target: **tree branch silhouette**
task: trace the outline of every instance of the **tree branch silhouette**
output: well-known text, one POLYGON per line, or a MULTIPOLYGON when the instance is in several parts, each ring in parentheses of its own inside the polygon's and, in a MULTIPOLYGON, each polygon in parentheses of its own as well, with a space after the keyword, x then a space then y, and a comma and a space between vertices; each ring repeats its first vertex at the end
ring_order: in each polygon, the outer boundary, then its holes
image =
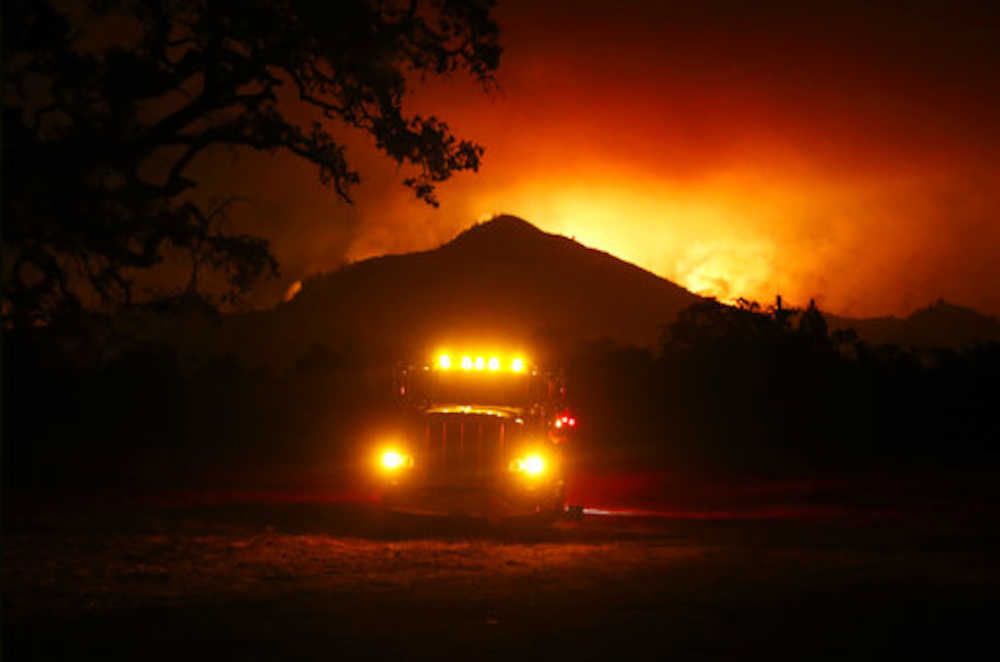
POLYGON ((404 3, 363 0, 314 1, 310 0, 83 0, 78 4, 16 0, 5 5, 3 44, 4 68, 4 316, 11 325, 45 324, 83 307, 88 290, 110 311, 136 303, 133 273, 161 265, 168 249, 197 250, 202 261, 226 272, 232 298, 245 293, 258 278, 277 274, 278 265, 264 239, 210 231, 212 211, 203 209, 190 196, 199 184, 188 172, 196 158, 212 147, 224 146, 270 152, 287 151, 316 165, 320 180, 346 202, 362 177, 351 166, 337 130, 368 133, 384 156, 417 172, 403 181, 419 199, 436 206, 435 186, 458 171, 479 169, 483 147, 455 137, 441 119, 404 114, 402 104, 408 80, 465 71, 489 90, 499 61, 498 27, 491 17, 494 0, 414 0, 404 3), (319 112, 323 122, 301 122, 289 110, 304 106, 319 112), (154 162, 160 178, 147 174, 154 162))

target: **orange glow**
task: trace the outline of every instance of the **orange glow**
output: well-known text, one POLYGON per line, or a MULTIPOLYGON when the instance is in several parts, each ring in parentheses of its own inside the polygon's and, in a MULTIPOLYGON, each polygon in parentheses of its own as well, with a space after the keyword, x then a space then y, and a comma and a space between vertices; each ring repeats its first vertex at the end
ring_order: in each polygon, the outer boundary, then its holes
POLYGON ((298 280, 292 283, 286 290, 283 296, 283 302, 289 302, 302 291, 302 282, 298 280))
MULTIPOLYGON (((781 11, 764 20, 735 24, 744 15, 653 3, 583 3, 569 12, 563 3, 500 3, 499 16, 505 50, 497 79, 503 94, 485 95, 461 76, 415 85, 406 102, 414 113, 441 115, 458 134, 486 147, 480 172, 455 176, 440 187, 441 209, 429 209, 398 184, 406 174, 387 168, 364 138, 347 145, 366 182, 356 189, 357 206, 337 209, 357 222, 345 225, 316 222, 336 197, 318 182, 313 169, 284 156, 265 157, 234 172, 206 159, 205 172, 226 172, 226 190, 255 200, 254 210, 279 209, 287 219, 273 246, 289 278, 268 295, 277 302, 293 280, 330 270, 346 260, 435 248, 474 222, 505 212, 626 260, 693 291, 728 301, 744 296, 768 304, 779 291, 794 306, 815 298, 822 309, 849 315, 906 315, 940 296, 1000 315, 997 209, 1000 203, 995 61, 982 55, 987 31, 948 28, 925 40, 924 12, 873 12, 872 20, 837 21, 823 14, 781 11)), ((252 227, 268 228, 264 211, 248 220, 252 227)))
MULTIPOLYGON (((779 292, 793 305, 803 305, 814 297, 822 309, 841 315, 907 314, 940 295, 980 306, 986 311, 1000 312, 1000 290, 983 286, 995 269, 991 249, 1000 239, 990 222, 979 189, 945 176, 932 178, 905 169, 869 180, 870 173, 833 173, 795 162, 761 164, 756 156, 746 168, 707 174, 692 180, 676 181, 595 155, 592 161, 573 169, 552 170, 506 182, 502 179, 456 191, 452 205, 455 222, 430 236, 409 236, 404 228, 392 234, 392 244, 381 241, 381 234, 358 238, 349 255, 358 259, 388 252, 433 248, 477 220, 484 221, 499 213, 513 213, 545 230, 624 259, 697 293, 730 303, 740 296, 768 304, 779 292), (917 204, 956 188, 968 192, 961 237, 955 226, 942 230, 935 225, 936 208, 920 208, 917 204), (983 279, 960 278, 962 272, 983 273, 983 279), (958 269, 956 255, 967 255, 969 264, 958 269)), ((1000 190, 1000 175, 981 174, 978 179, 1000 190)))
POLYGON ((467 356, 463 356, 461 360, 461 368, 464 370, 471 370, 473 367, 473 362, 471 357, 467 356))
POLYGON ((496 357, 491 357, 488 362, 488 366, 489 370, 494 371, 498 371, 500 367, 500 360, 496 357))
MULTIPOLYGON (((547 231, 568 236, 585 245, 605 251, 671 280, 696 293, 728 301, 743 296, 769 301, 779 288, 789 288, 775 267, 776 247, 773 240, 741 230, 749 208, 755 207, 755 216, 763 214, 768 195, 759 182, 709 181, 696 188, 678 189, 627 170, 611 177, 610 183, 569 183, 555 175, 519 184, 517 188, 502 190, 479 204, 485 209, 510 209, 547 231)), ((804 200, 783 196, 774 200, 773 216, 803 213, 804 200)), ((492 211, 476 214, 481 221, 493 216, 492 211)))
POLYGON ((483 370, 485 366, 485 359, 482 357, 476 357, 474 364, 476 370, 483 370))
POLYGON ((524 369, 524 360, 521 358, 514 358, 511 363, 511 370, 514 372, 522 372, 524 369))
POLYGON ((449 370, 452 364, 450 356, 446 354, 441 354, 438 359, 438 367, 443 370, 449 370))

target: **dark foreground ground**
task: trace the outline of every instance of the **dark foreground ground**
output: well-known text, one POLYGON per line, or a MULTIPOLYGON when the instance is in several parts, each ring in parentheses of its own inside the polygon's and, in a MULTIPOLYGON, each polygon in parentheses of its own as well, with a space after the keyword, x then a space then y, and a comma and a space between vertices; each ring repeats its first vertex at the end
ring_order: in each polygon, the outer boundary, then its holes
POLYGON ((628 517, 596 515, 544 529, 492 529, 477 523, 406 519, 379 527, 367 506, 329 503, 233 504, 77 509, 74 516, 42 511, 8 529, 3 538, 3 659, 415 659, 618 659, 641 658, 882 659, 897 657, 969 658, 993 650, 1000 578, 1000 537, 983 511, 800 513, 749 517, 628 517))

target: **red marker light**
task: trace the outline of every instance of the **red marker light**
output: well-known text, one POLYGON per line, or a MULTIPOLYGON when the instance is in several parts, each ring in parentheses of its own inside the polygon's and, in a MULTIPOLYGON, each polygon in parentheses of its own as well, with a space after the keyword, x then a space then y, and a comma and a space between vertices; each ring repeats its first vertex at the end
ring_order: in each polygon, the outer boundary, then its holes
POLYGON ((576 424, 576 419, 574 418, 569 418, 568 423, 571 427, 575 426, 576 424))

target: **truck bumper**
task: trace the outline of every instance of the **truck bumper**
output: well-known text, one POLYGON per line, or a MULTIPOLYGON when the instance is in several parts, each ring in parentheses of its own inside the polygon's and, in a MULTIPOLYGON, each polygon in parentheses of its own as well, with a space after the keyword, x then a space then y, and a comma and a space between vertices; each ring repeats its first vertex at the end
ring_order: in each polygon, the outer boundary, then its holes
POLYGON ((528 516, 562 511, 564 507, 564 490, 561 482, 536 486, 531 490, 518 487, 461 487, 439 486, 391 486, 382 493, 382 505, 389 510, 413 514, 440 516, 500 518, 528 516))

